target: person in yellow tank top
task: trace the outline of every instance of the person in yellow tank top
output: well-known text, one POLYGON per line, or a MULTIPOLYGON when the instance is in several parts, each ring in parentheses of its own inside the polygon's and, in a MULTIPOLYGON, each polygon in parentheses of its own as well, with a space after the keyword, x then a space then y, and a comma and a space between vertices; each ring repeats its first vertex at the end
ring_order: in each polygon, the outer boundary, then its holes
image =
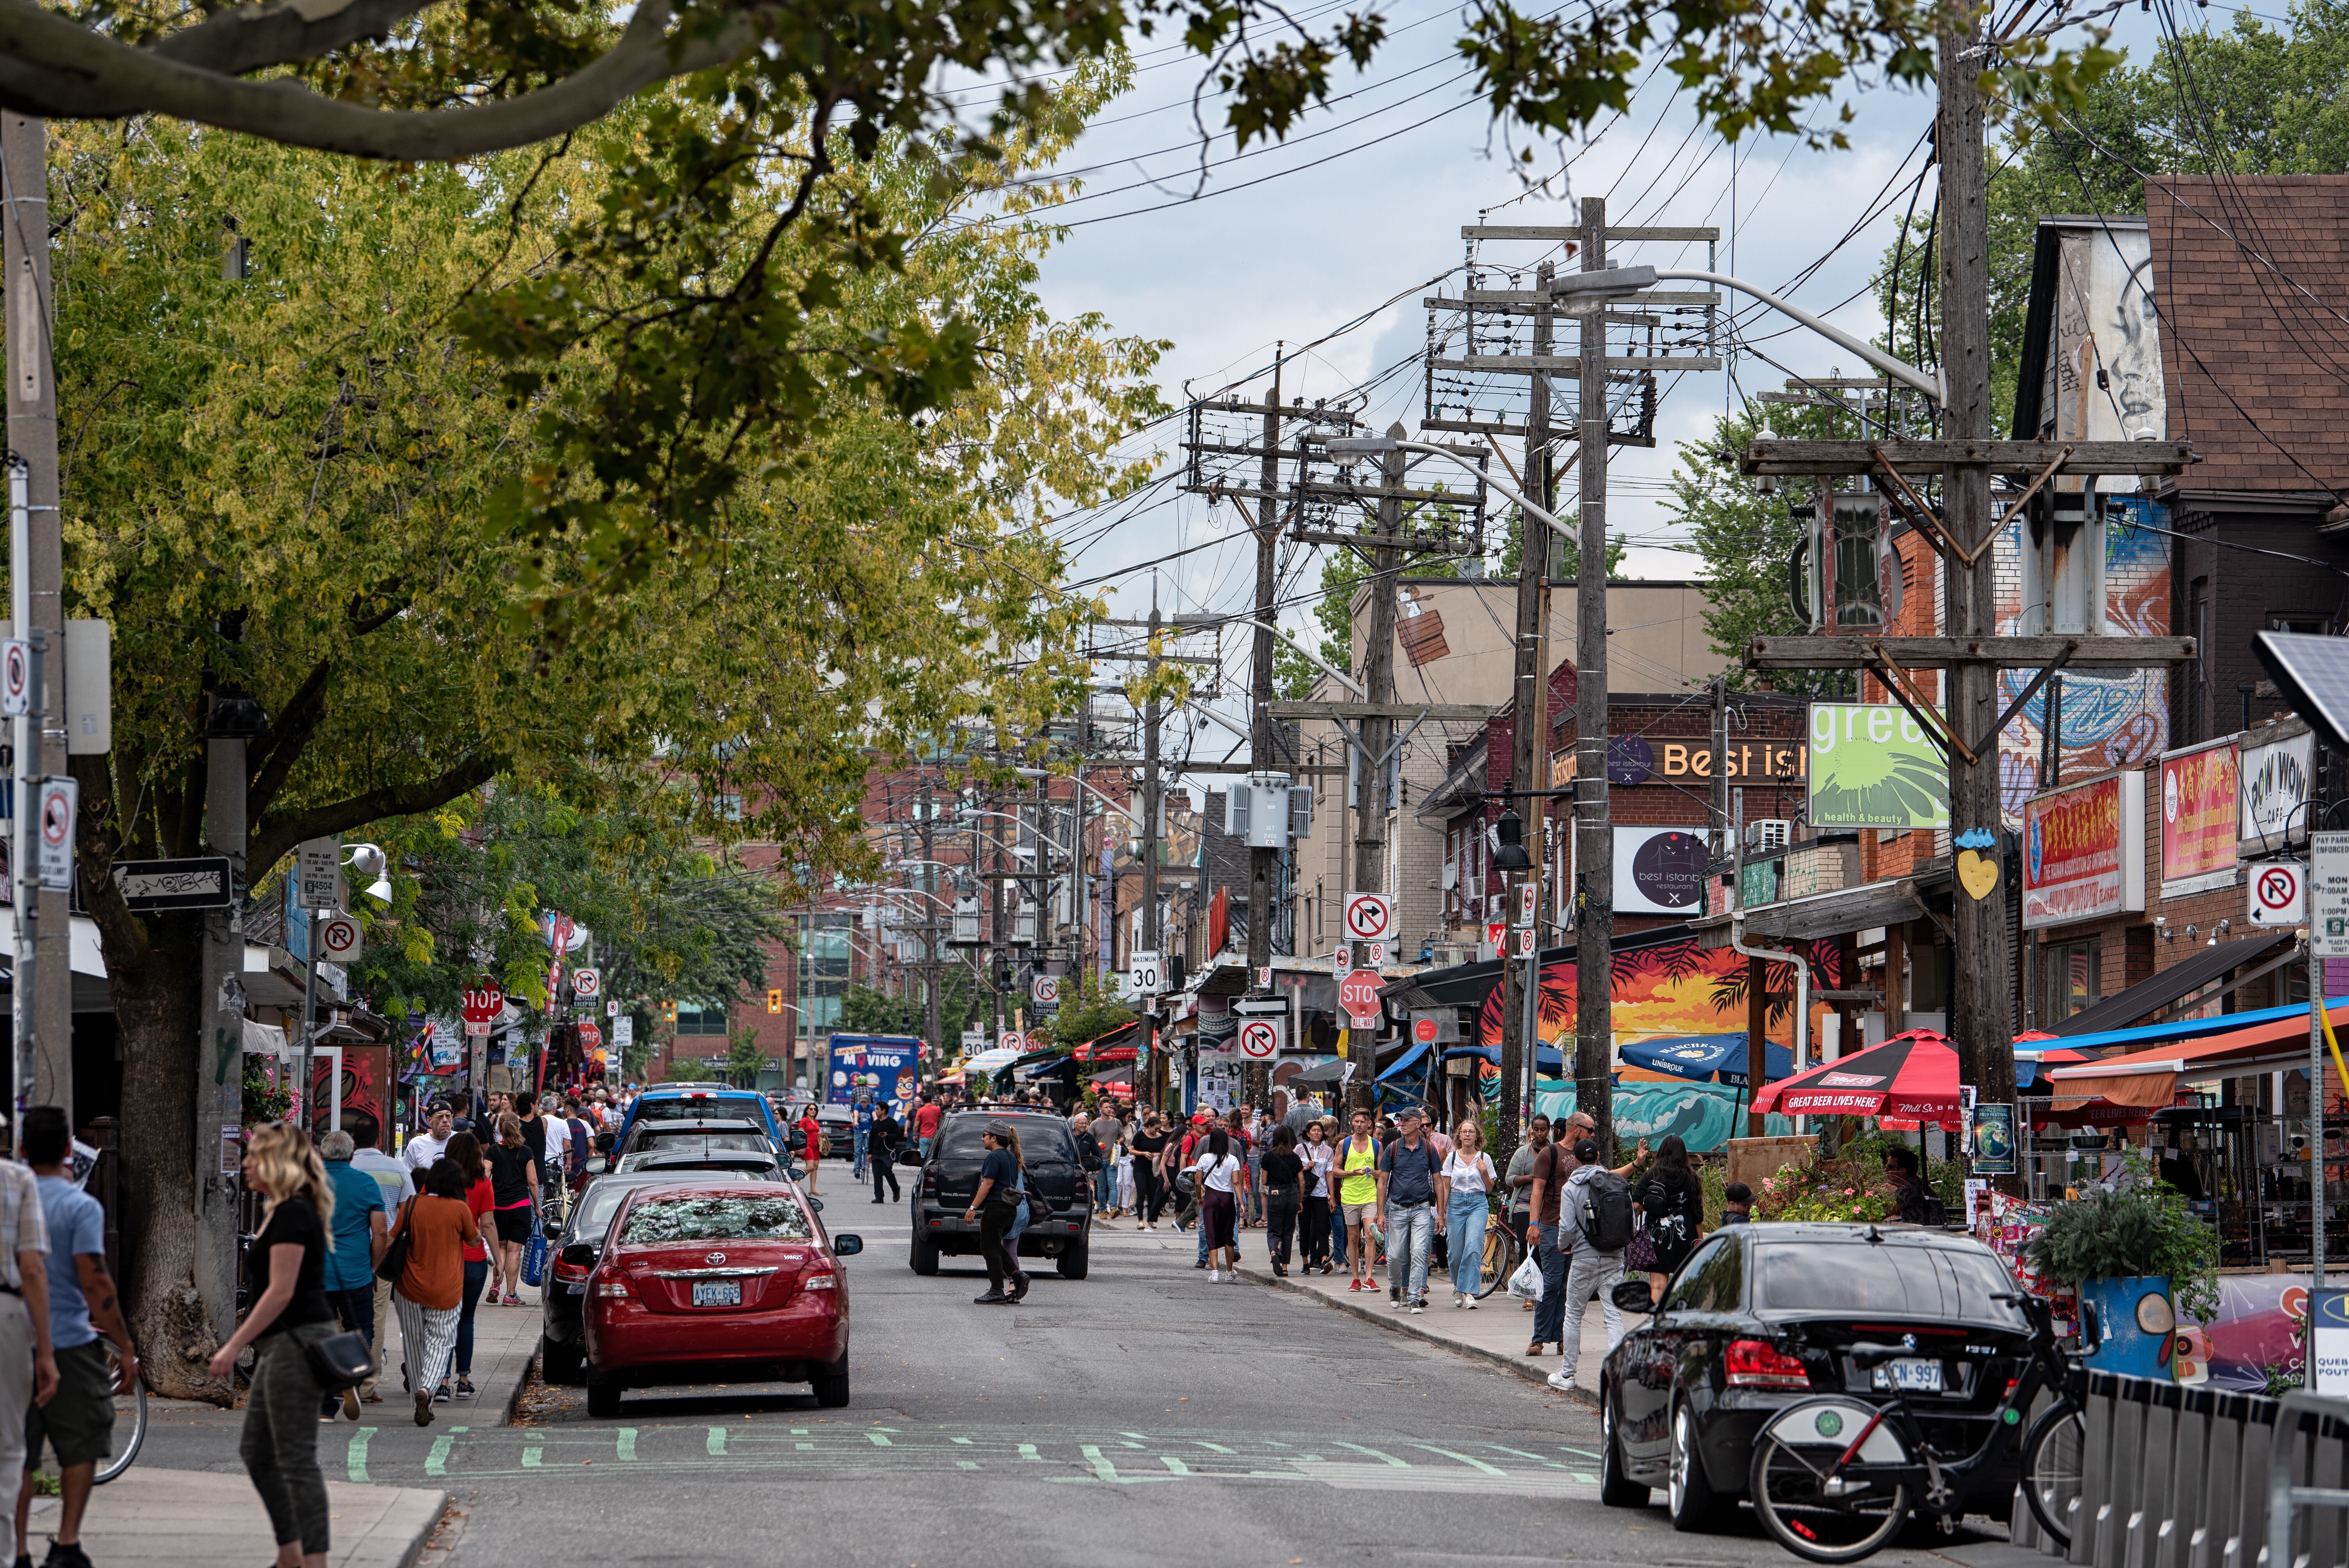
POLYGON ((1377 1208, 1376 1168, 1379 1150, 1371 1111, 1358 1109, 1352 1115, 1352 1132, 1340 1143, 1335 1161, 1338 1174, 1337 1197, 1347 1233, 1348 1250, 1352 1267, 1350 1292, 1377 1288, 1371 1275, 1372 1251, 1367 1233, 1377 1208))

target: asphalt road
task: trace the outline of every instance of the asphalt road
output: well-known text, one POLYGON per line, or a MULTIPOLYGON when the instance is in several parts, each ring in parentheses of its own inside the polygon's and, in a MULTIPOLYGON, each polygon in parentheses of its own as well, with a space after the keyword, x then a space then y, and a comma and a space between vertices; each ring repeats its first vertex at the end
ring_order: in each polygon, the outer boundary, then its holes
MULTIPOLYGON (((617 1421, 591 1420, 576 1390, 533 1390, 515 1426, 468 1425, 446 1405, 433 1429, 322 1427, 322 1457, 332 1477, 446 1486, 460 1510, 424 1559, 438 1568, 512 1568, 518 1563, 962 1564, 1165 1568, 1168 1563, 1618 1563, 1642 1567, 1794 1562, 1745 1522, 1719 1535, 1676 1534, 1660 1507, 1635 1513, 1599 1505, 1596 1416, 1509 1374, 1256 1284, 1212 1284, 1194 1268, 1189 1237, 1098 1232, 1089 1280, 1067 1283, 1045 1266, 1019 1308, 974 1306, 984 1273, 953 1265, 925 1280, 906 1267, 906 1211, 846 1193, 833 1201, 827 1221, 866 1237, 867 1252, 853 1264, 853 1405, 820 1412, 802 1387, 751 1386, 628 1394, 617 1421)), ((156 1430, 139 1462, 192 1469, 236 1469, 233 1434, 216 1427, 156 1430)), ((1889 1566, 1947 1562, 1920 1551, 1889 1551, 1875 1561, 1889 1566)))

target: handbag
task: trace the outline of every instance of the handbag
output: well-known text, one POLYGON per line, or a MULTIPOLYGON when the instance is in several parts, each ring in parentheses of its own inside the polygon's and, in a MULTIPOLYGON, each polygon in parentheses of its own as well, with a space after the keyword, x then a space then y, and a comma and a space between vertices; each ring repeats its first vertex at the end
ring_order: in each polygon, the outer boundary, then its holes
POLYGON ((396 1284, 405 1273, 409 1258, 410 1237, 408 1223, 415 1200, 411 1199, 401 1207, 399 1219, 395 1227, 396 1232, 374 1271, 376 1278, 383 1282, 396 1284))
POLYGON ((1624 1265, 1627 1274, 1652 1272, 1657 1264, 1657 1248, 1645 1220, 1636 1227, 1625 1252, 1624 1265))
POLYGON ((304 1346, 305 1356, 314 1377, 326 1393, 335 1393, 357 1386, 378 1373, 368 1336, 355 1331, 344 1331, 304 1346))

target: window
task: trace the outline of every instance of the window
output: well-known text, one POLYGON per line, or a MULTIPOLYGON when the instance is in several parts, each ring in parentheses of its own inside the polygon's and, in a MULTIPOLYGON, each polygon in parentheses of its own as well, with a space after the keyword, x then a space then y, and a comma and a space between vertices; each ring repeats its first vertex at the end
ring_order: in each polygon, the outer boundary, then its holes
POLYGON ((1733 1312, 1741 1308, 1743 1294, 1743 1258, 1735 1240, 1728 1236, 1717 1236, 1707 1242, 1685 1263, 1666 1295, 1666 1310, 1697 1312, 1733 1312))
POLYGON ((802 924, 798 959, 798 1033, 803 1035, 826 1034, 838 1025, 842 997, 852 973, 854 914, 841 913, 808 916, 802 924))
POLYGON ((724 1037, 728 1031, 728 1007, 724 1002, 696 1002, 679 1001, 677 1007, 677 1036, 681 1037, 724 1037))
POLYGON ((620 1240, 624 1243, 664 1243, 770 1240, 804 1241, 812 1238, 812 1227, 794 1196, 780 1192, 771 1196, 666 1199, 640 1203, 628 1213, 620 1240))
POLYGON ((2299 614, 2271 612, 2267 617, 2267 629, 2299 634, 2317 635, 2328 634, 2329 624, 2323 614, 2299 614))
POLYGON ((1865 1312, 1952 1321, 2007 1325, 2021 1321, 2013 1302, 1996 1299, 2016 1288, 2003 1267, 1987 1249, 1972 1243, 1960 1246, 1906 1243, 1771 1241, 1757 1249, 1756 1311, 1865 1312))
POLYGON ((2062 1022, 2085 1010, 2098 999, 2100 975, 2097 948, 2094 943, 2084 941, 2045 945, 2041 952, 2041 1002, 2039 1021, 2043 1028, 2062 1022))

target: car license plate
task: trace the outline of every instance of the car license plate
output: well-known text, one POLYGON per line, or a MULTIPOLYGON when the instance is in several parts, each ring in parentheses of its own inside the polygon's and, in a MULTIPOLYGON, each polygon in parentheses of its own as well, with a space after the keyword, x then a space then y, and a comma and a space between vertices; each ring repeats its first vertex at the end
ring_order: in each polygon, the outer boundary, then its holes
POLYGON ((1917 1357, 1901 1357, 1890 1361, 1874 1369, 1874 1386, 1880 1389, 1899 1389, 1904 1391, 1938 1393, 1943 1391, 1943 1366, 1937 1360, 1917 1357))
MULTIPOLYGON (((739 1280, 697 1282, 693 1286, 693 1305, 697 1306, 733 1306, 741 1305, 742 1288, 739 1280)), ((1936 1367, 1935 1388, 1939 1387, 1938 1371, 1936 1367)))

